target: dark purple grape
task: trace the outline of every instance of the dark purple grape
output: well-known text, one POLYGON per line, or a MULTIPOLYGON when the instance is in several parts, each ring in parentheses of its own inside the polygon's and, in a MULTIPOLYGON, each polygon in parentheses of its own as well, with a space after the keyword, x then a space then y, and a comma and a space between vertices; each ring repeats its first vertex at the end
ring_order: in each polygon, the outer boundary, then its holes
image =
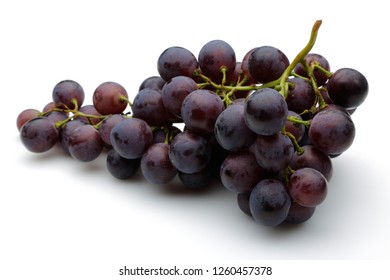
POLYGON ((306 145, 301 147, 303 149, 303 153, 299 155, 296 151, 291 159, 289 164, 292 169, 296 170, 301 168, 308 167, 315 169, 322 173, 329 182, 333 173, 333 169, 332 162, 329 156, 319 150, 313 146, 309 145, 306 145))
POLYGON ((251 192, 246 192, 244 193, 238 193, 237 196, 237 203, 239 207, 239 209, 247 215, 249 216, 253 216, 252 215, 250 211, 249 202, 251 192))
POLYGON ((68 140, 68 147, 70 155, 74 158, 82 162, 89 162, 96 159, 101 153, 103 149, 103 143, 100 137, 98 130, 91 125, 81 125, 73 130, 68 140))
POLYGON ((255 91, 246 99, 244 115, 247 126, 256 133, 262 135, 271 135, 279 132, 286 122, 288 113, 288 107, 286 102, 282 95, 274 89, 268 88, 264 88, 255 91))
POLYGON ((263 46, 254 49, 250 55, 248 61, 248 65, 249 71, 251 75, 257 82, 261 83, 265 83, 276 80, 280 77, 289 65, 289 61, 287 57, 283 52, 276 48, 271 46, 263 46))
MULTIPOLYGON (((302 124, 294 123, 291 121, 287 120, 285 124, 285 130, 293 135, 298 142, 302 139, 304 135, 306 130, 304 125, 302 124)), ((295 118, 299 120, 302 120, 302 117, 298 114, 295 112, 289 110, 287 115, 295 118)))
MULTIPOLYGON (((355 135, 355 126, 349 114, 345 111, 333 107, 330 109, 326 109, 326 108, 315 115, 311 122, 308 133, 310 139, 310 143, 321 151, 329 155, 335 155, 340 154, 347 150, 352 145, 355 135)), ((330 108, 330 105, 326 106, 330 108)))
POLYGON ((153 139, 153 135, 152 130, 148 124, 144 121, 140 119, 136 118, 128 118, 118 123, 112 128, 110 136, 110 140, 113 147, 122 157, 130 159, 140 158, 149 147, 152 143, 153 139))
POLYGON ((333 73, 326 86, 329 96, 334 103, 342 106, 348 109, 352 109, 357 107, 363 103, 366 98, 368 94, 369 88, 368 82, 364 75, 358 71, 354 69, 348 68, 342 68, 333 73))
POLYGON ((192 189, 203 189, 209 186, 212 180, 212 173, 210 167, 205 167, 207 168, 204 168, 200 171, 193 173, 190 174, 179 171, 178 172, 178 176, 181 182, 186 187, 192 189))
POLYGON ((104 82, 96 88, 93 94, 93 104, 98 112, 99 112, 103 115, 115 114, 119 114, 123 112, 126 108, 128 104, 126 100, 128 96, 126 89, 121 85, 115 82, 104 82))
POLYGON ((123 115, 119 114, 114 114, 105 118, 101 123, 98 129, 101 137, 103 141, 106 145, 111 146, 111 141, 110 136, 112 128, 118 123, 126 119, 127 118, 123 115))
POLYGON ((280 181, 272 179, 264 179, 257 184, 252 191, 249 199, 249 203, 250 211, 255 221, 267 226, 276 226, 283 222, 286 218, 288 214, 291 203, 291 200, 284 186, 280 181))
POLYGON ((62 122, 68 119, 69 116, 68 113, 60 111, 54 111, 47 113, 45 116, 54 122, 55 124, 59 122, 62 122))
POLYGON ((173 165, 180 171, 186 173, 195 173, 200 171, 205 168, 208 164, 211 156, 211 150, 210 145, 205 138, 189 130, 186 130, 176 135, 171 143, 171 147, 169 157, 173 165))
POLYGON ((16 123, 18 131, 20 131, 23 125, 28 121, 37 117, 38 117, 41 112, 39 110, 33 109, 26 109, 19 113, 19 114, 17 118, 16 123))
POLYGON ((289 137, 280 132, 270 136, 263 136, 259 135, 256 140, 254 144, 254 148, 255 156, 257 163, 261 166, 266 170, 272 172, 278 172, 282 170, 287 167, 291 159, 294 152, 294 147, 289 137))
POLYGON ((143 120, 151 126, 162 126, 169 125, 175 118, 166 108, 163 103, 161 93, 153 89, 147 88, 138 92, 133 101, 132 107, 133 116, 143 120))
POLYGON ((48 112, 58 108, 55 102, 53 101, 48 103, 44 106, 44 107, 42 111, 43 112, 48 112))
MULTIPOLYGON (((321 67, 328 71, 330 71, 330 67, 329 63, 326 58, 319 54, 314 53, 310 53, 306 55, 304 59, 306 63, 309 67, 314 63, 318 63, 321 67)), ((326 81, 328 80, 328 76, 322 71, 319 69, 314 69, 313 73, 315 79, 318 86, 322 86, 325 85, 326 81)), ((295 73, 301 76, 309 78, 306 70, 302 64, 298 63, 294 70, 295 73)))
POLYGON ((177 173, 177 169, 173 166, 169 158, 170 146, 169 144, 161 143, 158 143, 151 145, 142 157, 141 162, 141 170, 143 175, 145 179, 152 183, 157 184, 166 184, 173 180, 177 173))
POLYGON ((247 126, 244 119, 244 105, 230 105, 219 115, 215 123, 214 133, 217 141, 224 149, 231 151, 237 151, 246 149, 253 143, 256 138, 256 134, 251 130, 247 126))
POLYGON ((285 222, 293 224, 300 224, 305 222, 310 219, 313 215, 316 209, 316 207, 306 207, 299 204, 294 201, 292 201, 289 211, 288 215, 285 220, 285 222))
POLYGON ((293 200, 300 205, 307 207, 315 207, 320 204, 325 200, 327 193, 327 186, 328 184, 326 179, 322 173, 312 168, 305 167, 297 170, 290 176, 289 181, 287 187, 288 192, 293 200))
POLYGON ((192 92, 184 99, 182 104, 181 115, 184 122, 187 128, 197 133, 203 134, 213 132, 216 120, 220 114, 224 109, 224 105, 220 97, 211 91, 207 90, 200 89, 192 92))
POLYGON ((89 117, 79 116, 77 117, 86 123, 93 125, 95 125, 99 123, 102 119, 98 117, 102 115, 97 111, 97 110, 94 105, 85 105, 79 108, 79 112, 89 115, 97 116, 96 118, 94 117, 89 117))
POLYGON ((110 174, 114 177, 121 180, 128 179, 134 176, 136 173, 139 167, 140 163, 140 159, 127 159, 120 156, 114 149, 110 149, 107 154, 106 163, 107 168, 110 174))
POLYGON ((314 90, 309 81, 299 78, 294 77, 287 80, 290 85, 289 86, 288 94, 286 100, 289 110, 296 112, 300 114, 306 110, 308 110, 314 105, 315 99, 315 94, 314 90))
POLYGON ((164 142, 170 143, 175 136, 181 132, 181 131, 178 127, 171 125, 172 126, 159 127, 154 129, 153 132, 153 144, 158 143, 166 143, 164 142))
POLYGON ((162 100, 164 105, 167 109, 169 111, 176 116, 181 117, 181 109, 183 101, 187 95, 194 91, 198 89, 196 82, 192 78, 184 76, 177 76, 168 81, 163 87, 161 93, 162 100))
POLYGON ((79 128, 77 127, 88 124, 78 118, 75 119, 73 119, 65 124, 60 131, 60 142, 63 149, 66 153, 70 155, 68 142, 71 135, 74 129, 79 128))
POLYGON ((231 75, 235 69, 236 65, 236 56, 234 51, 232 47, 226 42, 222 40, 212 40, 205 44, 201 49, 198 56, 199 66, 203 74, 213 80, 214 82, 221 83, 223 75, 221 71, 222 66, 226 67, 226 75, 227 77, 231 75))
POLYGON ((229 154, 223 162, 220 168, 220 178, 224 187, 230 191, 240 193, 251 191, 254 187, 262 178, 264 174, 264 170, 258 164, 255 157, 252 153, 246 151, 244 152, 238 152, 229 154))
POLYGON ((26 149, 32 152, 39 153, 45 152, 51 149, 58 142, 59 138, 59 133, 53 121, 46 117, 38 117, 30 120, 25 123, 22 127, 20 131, 20 136, 22 144, 24 145, 26 149))
POLYGON ((161 91, 166 82, 166 81, 159 76, 153 76, 146 78, 141 84, 138 91, 140 91, 145 88, 148 88, 156 90, 161 91))
POLYGON ((193 53, 186 49, 182 47, 175 46, 167 48, 159 57, 157 64, 157 68, 160 75, 165 81, 168 81, 174 77, 179 76, 185 76, 192 77, 194 76, 194 72, 198 67, 198 62, 196 58, 193 53))
POLYGON ((75 109, 75 104, 74 106, 73 100, 77 101, 77 107, 81 107, 84 101, 85 96, 84 91, 80 84, 72 80, 65 80, 56 84, 53 90, 52 95, 53 100, 57 107, 66 107, 70 109, 75 109))
POLYGON ((247 52, 242 60, 241 67, 243 74, 244 77, 247 77, 249 85, 250 84, 256 84, 257 82, 251 75, 249 70, 249 66, 248 64, 249 58, 252 53, 256 48, 253 48, 247 52))

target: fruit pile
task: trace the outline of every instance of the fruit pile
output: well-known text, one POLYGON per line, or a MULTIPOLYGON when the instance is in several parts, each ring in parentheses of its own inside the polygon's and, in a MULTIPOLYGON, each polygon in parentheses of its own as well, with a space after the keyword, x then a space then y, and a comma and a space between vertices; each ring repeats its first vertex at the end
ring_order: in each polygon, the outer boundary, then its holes
POLYGON ((124 87, 114 82, 106 82, 98 86, 93 94, 93 105, 83 105, 85 96, 83 88, 76 81, 64 80, 55 85, 52 94, 53 99, 42 111, 27 109, 20 113, 17 119, 17 125, 22 143, 29 151, 39 153, 48 151, 59 142, 66 153, 83 162, 93 161, 105 151, 107 169, 112 176, 121 179, 128 179, 140 170, 145 179, 155 184, 167 184, 177 177, 186 188, 197 189, 207 187, 213 179, 218 178, 226 189, 236 193, 239 208, 265 226, 275 226, 285 222, 302 224, 312 216, 317 206, 324 201, 332 174, 332 158, 340 155, 350 147, 355 137, 355 128, 351 115, 366 98, 368 93, 368 81, 359 71, 349 68, 343 68, 331 73, 328 61, 322 55, 311 53, 322 21, 315 21, 307 44, 291 62, 281 50, 271 46, 254 47, 238 63, 233 47, 221 40, 210 41, 202 47, 197 58, 187 49, 180 47, 170 47, 161 53, 157 62, 158 76, 149 77, 143 81, 136 96, 131 101, 124 87))

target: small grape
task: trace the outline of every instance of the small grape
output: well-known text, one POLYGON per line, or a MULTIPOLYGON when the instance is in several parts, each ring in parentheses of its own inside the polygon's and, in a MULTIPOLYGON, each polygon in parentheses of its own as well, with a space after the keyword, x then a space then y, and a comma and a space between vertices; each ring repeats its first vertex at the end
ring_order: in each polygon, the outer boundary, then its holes
POLYGON ((78 107, 81 107, 84 101, 85 96, 84 91, 80 84, 72 80, 65 80, 56 84, 53 90, 52 95, 53 100, 57 107, 66 107, 70 109, 75 109, 75 104, 72 102, 76 101, 78 107))
POLYGON ((205 138, 189 130, 185 130, 174 137, 171 143, 171 147, 169 157, 173 165, 180 171, 184 173, 189 173, 189 174, 198 172, 205 168, 208 164, 211 157, 211 150, 210 145, 205 138))
POLYGON ((258 222, 267 226, 274 226, 278 225, 283 222, 286 218, 288 214, 291 203, 290 197, 286 191, 284 185, 280 181, 272 179, 264 179, 257 184, 252 191, 250 195, 249 201, 249 205, 250 211, 254 219, 258 222))
POLYGON ((58 142, 59 138, 59 132, 55 125, 53 121, 46 117, 36 117, 26 122, 22 127, 20 131, 20 137, 21 141, 27 150, 37 153, 42 153, 47 151, 54 147, 54 145, 58 142))
POLYGON ((143 175, 149 182, 157 184, 166 184, 173 180, 177 173, 177 169, 173 166, 169 158, 170 146, 169 144, 161 143, 157 143, 152 145, 151 145, 142 157, 141 162, 141 170, 143 175))
POLYGON ((322 173, 312 168, 305 167, 297 170, 290 176, 288 184, 287 189, 292 199, 297 203, 302 206, 309 207, 315 207, 320 204, 325 200, 327 193, 327 186, 328 184, 326 179, 322 173))
POLYGON ((136 118, 128 118, 116 124, 112 129, 110 135, 110 140, 113 147, 122 157, 130 159, 140 158, 152 143, 153 139, 153 135, 152 130, 148 124, 144 121, 140 119, 136 118))
POLYGON ((115 150, 116 149, 110 149, 107 154, 106 163, 107 168, 110 174, 114 177, 121 180, 128 179, 134 176, 136 173, 139 167, 140 163, 140 159, 127 159, 120 156, 115 150))
POLYGON ((115 82, 104 82, 96 88, 93 94, 93 104, 98 112, 104 115, 115 114, 119 114, 123 112, 126 108, 128 104, 126 100, 128 99, 128 95, 126 89, 121 85, 115 82))
POLYGON ((18 115, 16 123, 18 131, 20 131, 23 125, 28 121, 34 118, 38 117, 41 112, 39 110, 33 109, 25 109, 18 115))
POLYGON ((103 143, 100 137, 98 130, 91 125, 81 125, 74 129, 68 139, 68 149, 71 156, 76 159, 82 162, 89 162, 95 160, 101 153, 103 149, 103 143))
POLYGON ((271 135, 279 132, 286 122, 288 113, 288 107, 286 102, 282 95, 274 89, 268 88, 263 88, 252 93, 247 99, 245 105, 245 110, 244 115, 247 126, 256 133, 262 135, 271 135))
POLYGON ((224 105, 220 97, 211 91, 202 89, 198 89, 190 93, 183 101, 181 111, 181 115, 184 122, 187 128, 195 132, 202 134, 213 132, 216 120, 221 113, 224 109, 224 105))
MULTIPOLYGON (((325 57, 319 54, 314 53, 310 53, 306 55, 304 59, 306 63, 310 68, 312 64, 316 63, 324 69, 328 71, 330 71, 330 67, 329 63, 325 57)), ((314 77, 318 86, 324 86, 328 79, 328 76, 324 72, 319 69, 314 69, 313 71, 314 77)), ((309 78, 306 70, 302 64, 298 63, 296 67, 294 69, 295 73, 299 75, 304 77, 309 78)))

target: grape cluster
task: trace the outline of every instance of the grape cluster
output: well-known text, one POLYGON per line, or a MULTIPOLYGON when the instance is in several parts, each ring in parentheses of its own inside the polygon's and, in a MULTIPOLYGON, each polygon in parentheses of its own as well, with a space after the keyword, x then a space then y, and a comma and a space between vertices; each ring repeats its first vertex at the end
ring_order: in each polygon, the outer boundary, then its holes
POLYGON ((282 51, 272 46, 256 47, 247 52, 241 62, 237 61, 234 49, 226 41, 214 40, 207 43, 200 50, 197 58, 187 49, 175 46, 167 48, 157 59, 157 70, 160 75, 147 78, 140 84, 139 91, 131 102, 124 87, 114 82, 106 82, 98 86, 93 94, 93 105, 83 105, 85 96, 83 88, 74 80, 64 80, 55 85, 52 94, 52 100, 42 111, 27 109, 20 113, 17 119, 17 125, 23 145, 32 152, 40 153, 48 151, 59 142, 66 153, 83 162, 92 161, 105 151, 107 169, 111 175, 119 179, 130 179, 139 169, 147 181, 156 184, 168 184, 177 176, 185 188, 198 189, 205 188, 217 177, 226 189, 237 194, 238 207, 245 213, 253 217, 255 221, 267 226, 275 226, 285 222, 302 224, 312 216, 317 206, 325 200, 333 171, 331 159, 345 152, 351 145, 355 136, 355 128, 351 115, 366 98, 368 93, 368 83, 365 77, 355 69, 343 68, 331 73, 327 58, 310 51, 314 45, 321 22, 317 21, 313 26, 308 43, 291 62, 282 51))

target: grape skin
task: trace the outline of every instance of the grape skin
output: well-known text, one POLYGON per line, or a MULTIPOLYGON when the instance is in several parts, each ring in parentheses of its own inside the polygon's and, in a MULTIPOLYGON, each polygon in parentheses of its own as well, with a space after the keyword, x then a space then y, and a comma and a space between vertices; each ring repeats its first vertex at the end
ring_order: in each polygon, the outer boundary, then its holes
POLYGON ((127 106, 127 102, 121 98, 128 99, 128 95, 126 89, 121 85, 115 82, 104 82, 96 88, 93 94, 93 104, 98 112, 103 115, 116 114, 120 114, 125 110, 127 106))
POLYGON ((20 131, 23 125, 28 121, 34 118, 38 117, 38 116, 40 113, 40 111, 35 109, 25 109, 18 115, 16 123, 18 131, 20 131))
POLYGON ((183 100, 181 111, 181 115, 184 122, 187 128, 197 133, 204 134, 208 133, 213 132, 216 120, 221 113, 224 109, 224 105, 220 97, 213 93, 212 91, 199 89, 192 92, 183 100))
POLYGON ((246 149, 256 140, 256 135, 253 131, 249 129, 245 122, 244 117, 244 105, 229 105, 225 110, 221 112, 217 119, 215 123, 214 133, 217 141, 224 149, 231 151, 237 151, 246 149))
POLYGON ((333 107, 326 109, 326 108, 315 115, 311 122, 309 129, 309 137, 311 144, 328 155, 337 155, 344 152, 352 145, 355 135, 355 126, 349 114, 345 111, 333 107))
POLYGON ((122 157, 130 159, 141 158, 144 153, 147 149, 152 143, 153 139, 153 134, 151 129, 149 125, 144 121, 140 119, 136 118, 128 118, 116 124, 112 129, 110 135, 110 140, 113 147, 122 157))
POLYGON ((141 170, 143 175, 145 179, 152 183, 157 184, 166 184, 173 180, 177 173, 177 169, 173 166, 169 158, 170 145, 165 143, 157 143, 152 145, 151 145, 142 157, 141 162, 141 170))
POLYGON ((287 187, 288 192, 293 200, 302 206, 309 207, 315 207, 322 203, 326 199, 328 185, 327 181, 323 174, 316 170, 312 168, 305 167, 297 170, 291 175, 287 187))
POLYGON ((103 149, 103 143, 101 139, 98 131, 91 125, 83 125, 74 129, 71 134, 68 140, 68 149, 71 156, 76 159, 82 162, 89 162, 95 160, 101 153, 103 149))
POLYGON ((106 161, 106 166, 110 174, 114 177, 118 179, 124 180, 133 177, 136 173, 139 167, 140 163, 140 159, 127 159, 120 156, 115 150, 116 149, 110 149, 107 154, 106 161))
POLYGON ((38 117, 30 120, 25 123, 22 127, 20 131, 20 137, 21 141, 27 150, 36 153, 42 153, 47 151, 54 147, 54 145, 58 142, 59 136, 59 132, 55 125, 53 121, 46 117, 38 117))
POLYGON ((84 91, 80 84, 72 80, 63 80, 55 85, 52 93, 52 97, 57 107, 66 107, 70 109, 76 109, 75 104, 72 102, 75 100, 78 107, 81 107, 84 101, 85 95, 84 91))
POLYGON ((245 103, 245 110, 244 115, 247 126, 256 133, 262 135, 271 135, 279 132, 286 123, 288 112, 288 107, 286 102, 280 93, 273 89, 267 88, 263 88, 252 93, 247 99, 245 103))
POLYGON ((249 205, 250 211, 255 221, 267 226, 276 226, 283 222, 286 218, 288 214, 291 203, 290 197, 286 191, 284 185, 280 181, 272 179, 264 179, 257 184, 252 191, 250 195, 249 201, 249 205))
POLYGON ((171 147, 169 157, 173 165, 181 172, 190 174, 198 172, 205 168, 208 164, 211 157, 211 149, 209 144, 205 138, 189 130, 186 130, 176 135, 171 143, 171 147))

